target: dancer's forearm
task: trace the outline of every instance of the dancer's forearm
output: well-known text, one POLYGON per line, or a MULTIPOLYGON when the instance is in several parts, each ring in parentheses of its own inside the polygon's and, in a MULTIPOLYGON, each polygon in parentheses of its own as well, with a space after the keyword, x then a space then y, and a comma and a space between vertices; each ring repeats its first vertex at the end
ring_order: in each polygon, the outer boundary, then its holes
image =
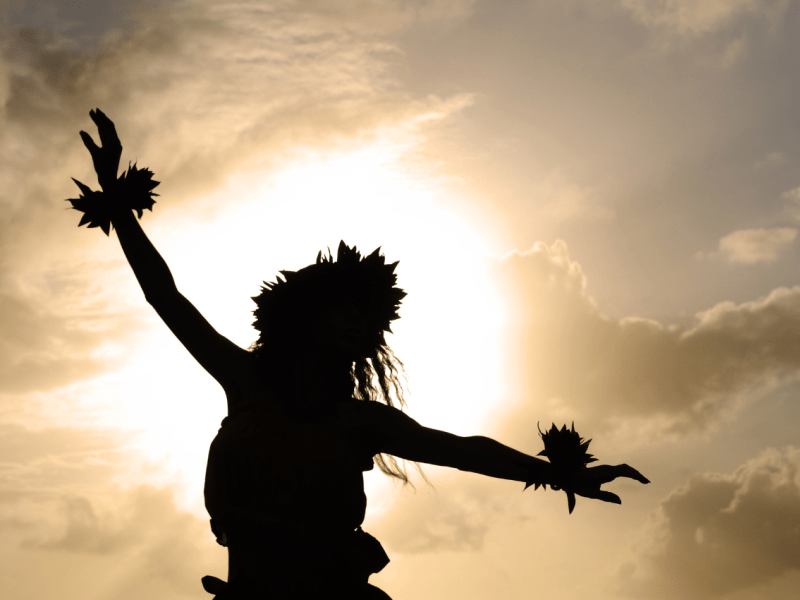
POLYGON ((114 217, 112 221, 124 253, 143 291, 147 300, 151 304, 158 303, 159 297, 176 291, 174 279, 165 261, 147 237, 132 211, 121 209, 114 217))
POLYGON ((456 464, 452 465, 460 470, 473 472, 492 477, 524 482, 535 481, 541 483, 550 483, 551 473, 551 463, 515 450, 493 439, 482 436, 473 436, 459 439, 458 448, 454 455, 456 464))

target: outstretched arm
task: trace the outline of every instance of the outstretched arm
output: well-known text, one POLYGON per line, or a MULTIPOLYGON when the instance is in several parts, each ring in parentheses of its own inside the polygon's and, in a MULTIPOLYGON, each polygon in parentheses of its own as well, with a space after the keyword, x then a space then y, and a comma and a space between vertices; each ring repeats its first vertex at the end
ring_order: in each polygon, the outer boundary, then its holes
POLYGON ((462 437, 445 431, 424 427, 404 413, 396 409, 376 404, 374 412, 380 415, 374 422, 380 451, 407 460, 454 468, 496 478, 527 482, 535 478, 540 483, 550 483, 552 465, 547 461, 525 454, 485 436, 462 437))
MULTIPOLYGON (((124 253, 148 301, 171 330, 197 361, 226 389, 237 379, 240 370, 245 368, 248 353, 218 333, 189 301, 178 291, 171 273, 166 263, 147 237, 130 209, 119 207, 113 210, 112 222, 124 253)), ((81 136, 91 155, 98 175, 98 179, 106 194, 108 202, 117 204, 115 194, 118 166, 122 148, 112 121, 100 110, 89 112, 97 127, 103 147, 98 147, 87 133, 81 131, 81 136)))
MULTIPOLYGON (((455 468, 492 477, 522 482, 552 485, 553 472, 551 463, 520 452, 490 438, 482 436, 462 437, 443 431, 425 427, 397 409, 381 405, 375 405, 374 411, 373 428, 380 451, 408 460, 455 468)), ((644 483, 650 482, 637 471, 627 465, 602 465, 582 469, 565 491, 587 497, 620 504, 621 500, 615 494, 600 489, 601 485, 620 477, 628 477, 644 483)))

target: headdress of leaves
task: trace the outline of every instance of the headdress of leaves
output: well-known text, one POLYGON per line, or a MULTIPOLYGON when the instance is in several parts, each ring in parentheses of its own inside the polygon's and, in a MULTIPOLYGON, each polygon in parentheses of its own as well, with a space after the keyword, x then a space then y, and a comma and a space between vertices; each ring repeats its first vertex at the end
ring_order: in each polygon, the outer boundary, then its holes
POLYGON ((387 264, 379 248, 367 256, 362 256, 355 246, 350 248, 342 240, 338 247, 336 261, 328 249, 328 256, 319 251, 315 263, 296 271, 281 271, 275 282, 264 282, 259 295, 252 298, 258 307, 253 311, 255 318, 253 325, 260 333, 259 342, 273 335, 287 334, 287 328, 300 327, 298 320, 306 320, 327 302, 336 301, 338 296, 349 295, 363 311, 369 322, 369 329, 372 333, 372 348, 385 345, 384 332, 391 332, 391 322, 399 318, 398 309, 406 293, 396 286, 397 278, 395 271, 398 262, 387 264))
MULTIPOLYGON (((578 470, 585 468, 588 464, 597 460, 588 451, 588 446, 592 440, 583 441, 579 434, 574 430, 574 421, 569 431, 564 424, 560 430, 553 424, 549 431, 542 432, 537 423, 537 428, 546 448, 537 455, 547 457, 553 466, 555 476, 551 488, 555 490, 560 490, 578 470)), ((572 513, 575 505, 575 494, 569 490, 565 490, 568 500, 569 512, 572 513)), ((535 490, 541 485, 546 491, 546 484, 532 481, 526 483, 525 490, 532 484, 535 490)))
POLYGON ((152 198, 159 195, 151 191, 161 183, 152 179, 154 174, 148 168, 138 169, 135 163, 131 168, 130 162, 127 171, 122 173, 115 183, 114 192, 114 198, 109 198, 107 192, 99 191, 94 191, 80 181, 72 178, 83 194, 77 199, 68 199, 74 209, 84 213, 78 226, 86 225, 90 228, 100 227, 106 235, 110 234, 112 213, 120 207, 135 210, 140 220, 144 209, 151 210, 156 201, 152 198))

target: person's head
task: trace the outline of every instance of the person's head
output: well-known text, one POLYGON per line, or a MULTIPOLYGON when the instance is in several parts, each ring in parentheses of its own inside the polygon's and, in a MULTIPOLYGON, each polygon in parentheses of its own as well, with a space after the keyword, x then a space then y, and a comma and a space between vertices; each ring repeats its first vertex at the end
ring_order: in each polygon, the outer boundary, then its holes
POLYGON ((387 264, 378 249, 363 258, 357 249, 340 242, 335 261, 332 255, 319 253, 315 263, 296 271, 282 271, 275 282, 265 282, 259 295, 253 298, 256 303, 254 327, 260 332, 256 347, 275 345, 301 353, 316 352, 323 348, 334 351, 344 351, 348 349, 353 360, 373 354, 373 350, 386 346, 384 333, 391 330, 391 321, 398 319, 398 309, 405 292, 396 286, 396 263, 387 264))
POLYGON ((264 283, 260 294, 252 299, 257 303, 254 326, 261 334, 252 349, 263 362, 265 370, 271 371, 273 377, 285 377, 286 360, 310 357, 326 359, 332 364, 341 365, 352 378, 355 393, 365 400, 380 400, 392 405, 390 390, 399 395, 400 390, 396 375, 401 365, 393 355, 386 342, 384 333, 391 330, 391 322, 399 318, 398 309, 406 293, 396 286, 396 262, 388 265, 378 249, 367 256, 341 242, 335 260, 330 252, 326 255, 319 253, 315 263, 297 271, 282 271, 275 282, 264 283))
POLYGON ((362 355, 370 342, 370 325, 365 308, 361 302, 350 293, 330 299, 310 320, 310 329, 309 333, 311 341, 323 354, 338 362, 353 363, 362 355))

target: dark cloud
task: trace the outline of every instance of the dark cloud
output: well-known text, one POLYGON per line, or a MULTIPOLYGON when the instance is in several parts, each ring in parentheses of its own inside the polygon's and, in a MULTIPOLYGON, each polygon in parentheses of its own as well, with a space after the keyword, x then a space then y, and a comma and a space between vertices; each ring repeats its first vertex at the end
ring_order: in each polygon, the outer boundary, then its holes
POLYGON ((49 30, 58 35, 60 44, 75 49, 87 49, 110 30, 125 28, 138 12, 176 3, 172 0, 111 0, 74 0, 65 2, 57 0, 13 0, 3 2, 0 9, 6 26, 34 27, 49 30))
MULTIPOLYGON (((0 152, 18 176, 12 206, 28 210, 33 181, 39 178, 50 193, 71 188, 68 176, 85 177, 92 167, 76 133, 81 129, 94 130, 87 111, 99 105, 116 123, 126 151, 122 158, 143 159, 164 179, 174 197, 208 191, 221 184, 234 167, 268 149, 275 151, 287 144, 315 142, 337 135, 351 135, 398 115, 417 112, 420 107, 395 87, 386 67, 398 57, 395 47, 350 23, 325 18, 326 10, 283 4, 262 6, 239 2, 194 1, 175 3, 165 2, 139 7, 125 29, 114 29, 87 51, 64 45, 61 35, 48 26, 7 26, 3 32, 2 82, 4 114, 4 140, 0 140, 0 152), (67 163, 83 164, 83 172, 66 170, 67 163)), ((412 7, 399 2, 382 10, 386 21, 412 7)), ((347 10, 367 9, 357 3, 347 10)))
POLYGON ((769 582, 783 575, 800 569, 800 451, 790 447, 783 450, 770 449, 743 465, 732 474, 698 474, 663 501, 648 536, 640 550, 641 560, 624 566, 619 577, 623 590, 638 598, 712 598, 769 582))
POLYGON ((800 288, 777 289, 765 298, 740 304, 722 303, 696 316, 692 327, 667 327, 650 319, 613 319, 602 315, 588 294, 586 278, 577 262, 571 259, 565 243, 558 241, 552 246, 539 243, 529 252, 506 255, 496 266, 497 277, 509 301, 509 334, 512 339, 508 375, 514 383, 514 394, 532 414, 522 419, 517 412, 506 425, 518 435, 528 439, 538 419, 586 419, 609 425, 620 419, 633 418, 658 421, 657 429, 679 434, 711 425, 733 403, 736 394, 775 378, 795 376, 800 368, 800 288))
POLYGON ((663 49, 671 49, 705 38, 714 38, 722 48, 722 60, 734 61, 739 53, 745 51, 747 38, 742 30, 752 33, 769 32, 784 15, 788 6, 787 2, 780 0, 707 0, 701 3, 694 0, 675 0, 671 2, 639 2, 635 0, 622 0, 617 4, 630 13, 632 18, 657 34, 657 39, 663 49))

